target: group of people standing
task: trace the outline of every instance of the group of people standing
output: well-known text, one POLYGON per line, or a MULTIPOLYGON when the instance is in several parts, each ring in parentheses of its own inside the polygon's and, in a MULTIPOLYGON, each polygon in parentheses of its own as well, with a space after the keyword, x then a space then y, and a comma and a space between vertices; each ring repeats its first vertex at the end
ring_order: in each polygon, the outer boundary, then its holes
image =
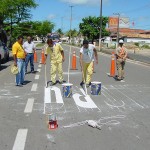
MULTIPOLYGON (((23 44, 23 37, 19 35, 17 42, 13 44, 12 50, 14 59, 14 65, 18 67, 19 71, 19 72, 16 76, 16 84, 17 86, 25 84, 24 83, 25 72, 26 74, 27 72, 27 68, 29 60, 30 62, 30 67, 32 74, 34 71, 34 63, 33 65, 35 47, 34 43, 32 41, 31 36, 27 37, 27 41, 23 44)), ((47 43, 45 46, 45 57, 47 58, 48 55, 50 55, 50 61, 51 67, 50 71, 51 79, 51 86, 55 85, 57 83, 56 80, 56 75, 58 71, 59 84, 62 84, 64 80, 63 75, 63 63, 65 60, 64 51, 61 45, 51 39, 47 39, 47 43)), ((79 84, 83 87, 85 83, 87 88, 91 85, 91 81, 93 72, 93 66, 94 60, 98 65, 98 57, 96 49, 94 45, 89 43, 87 40, 83 40, 83 45, 80 50, 80 63, 82 75, 82 82, 79 84)), ((123 46, 123 40, 119 40, 119 46, 116 50, 116 61, 118 73, 117 80, 122 80, 124 77, 124 70, 125 62, 127 55, 126 49, 123 46)))
POLYGON ((14 65, 18 67, 18 74, 16 74, 16 86, 22 86, 24 83, 25 74, 27 73, 27 67, 30 60, 30 69, 33 74, 34 72, 34 56, 35 46, 33 42, 32 43, 32 39, 29 35, 27 38, 27 41, 23 43, 23 36, 19 36, 17 40, 13 45, 12 48, 12 52, 14 60, 14 65))

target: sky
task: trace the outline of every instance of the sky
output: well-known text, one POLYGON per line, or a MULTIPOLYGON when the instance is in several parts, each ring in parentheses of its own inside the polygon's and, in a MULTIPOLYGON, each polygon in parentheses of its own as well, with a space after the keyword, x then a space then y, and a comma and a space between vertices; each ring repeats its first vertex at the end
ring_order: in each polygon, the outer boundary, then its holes
MULTIPOLYGON (((63 32, 70 30, 70 25, 71 23, 71 29, 74 29, 79 30, 79 24, 82 23, 82 18, 93 16, 99 17, 100 15, 100 4, 101 0, 36 0, 34 1, 38 4, 37 8, 31 10, 32 18, 33 21, 42 21, 47 20, 52 22, 56 25, 55 26, 54 32, 55 31, 60 28, 61 28, 63 32), (71 16, 71 12, 72 12, 72 21, 70 21, 71 16), (71 6, 73 6, 72 11, 71 10, 71 6)), ((129 17, 130 23, 130 28, 141 29, 150 30, 150 0, 102 0, 102 16, 114 16, 115 13, 119 13, 121 17, 129 17)))

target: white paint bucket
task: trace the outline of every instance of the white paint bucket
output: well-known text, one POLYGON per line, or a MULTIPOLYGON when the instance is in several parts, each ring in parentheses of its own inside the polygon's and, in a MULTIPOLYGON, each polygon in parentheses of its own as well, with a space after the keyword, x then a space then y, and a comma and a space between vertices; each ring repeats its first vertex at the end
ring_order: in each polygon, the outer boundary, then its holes
POLYGON ((73 84, 69 83, 64 83, 63 85, 62 83, 63 89, 62 93, 63 91, 63 97, 69 98, 72 97, 72 88, 73 84))
POLYGON ((91 94, 94 95, 100 95, 101 93, 101 82, 96 81, 92 81, 94 82, 91 82, 91 94))

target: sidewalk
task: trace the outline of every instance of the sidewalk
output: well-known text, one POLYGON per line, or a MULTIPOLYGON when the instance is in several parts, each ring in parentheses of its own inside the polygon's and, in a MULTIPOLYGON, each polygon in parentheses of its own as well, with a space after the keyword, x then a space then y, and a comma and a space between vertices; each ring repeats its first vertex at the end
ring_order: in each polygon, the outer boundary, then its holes
MULTIPOLYGON (((150 50, 147 50, 143 49, 145 50, 127 50, 128 54, 128 59, 129 59, 142 62, 145 63, 150 64, 150 50)), ((110 49, 102 48, 101 52, 104 53, 110 54, 113 52, 111 51, 115 51, 115 49, 110 49)), ((95 48, 98 49, 98 47, 95 48)))

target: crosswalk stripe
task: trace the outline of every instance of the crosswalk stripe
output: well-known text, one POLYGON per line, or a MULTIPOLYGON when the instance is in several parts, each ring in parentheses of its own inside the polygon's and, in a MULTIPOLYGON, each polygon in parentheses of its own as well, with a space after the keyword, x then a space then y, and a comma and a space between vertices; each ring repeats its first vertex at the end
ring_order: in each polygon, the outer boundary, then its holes
POLYGON ((26 105, 24 112, 25 113, 31 113, 32 111, 33 106, 34 102, 34 98, 29 98, 26 105))
POLYGON ((28 129, 19 129, 15 140, 14 145, 12 150, 24 150, 25 146, 26 139, 27 135, 28 129))

